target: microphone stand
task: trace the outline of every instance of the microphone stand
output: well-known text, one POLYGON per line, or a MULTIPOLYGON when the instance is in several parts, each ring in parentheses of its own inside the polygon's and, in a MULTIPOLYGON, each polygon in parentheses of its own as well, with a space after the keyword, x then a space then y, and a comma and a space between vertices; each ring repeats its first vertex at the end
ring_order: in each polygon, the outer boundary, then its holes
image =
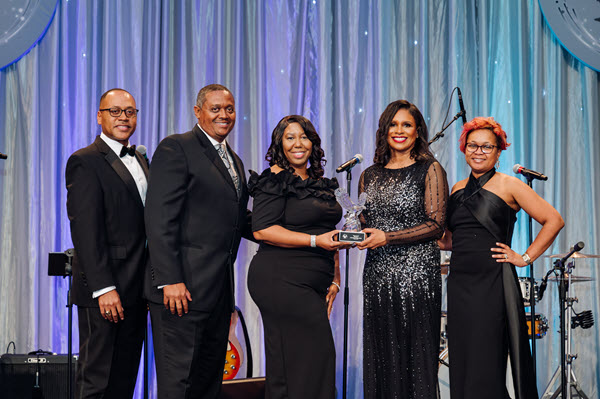
POLYGON ((73 365, 72 342, 72 331, 73 305, 71 297, 72 289, 72 265, 74 254, 74 249, 72 248, 60 253, 49 253, 48 264, 48 276, 57 276, 67 278, 68 284, 67 298, 68 318, 68 355, 67 359, 68 363, 67 372, 67 379, 68 399, 72 399, 74 391, 73 388, 73 365))
MULTIPOLYGON (((566 289, 567 290, 565 282, 565 261, 558 259, 555 263, 555 269, 560 270, 559 291, 560 315, 560 321, 561 325, 560 336, 561 341, 560 350, 561 364, 560 362, 561 378, 561 398, 566 399, 567 397, 567 388, 571 389, 567 385, 567 377, 565 373, 566 367, 566 350, 565 346, 567 321, 565 319, 566 289)), ((533 322, 532 324, 532 330, 533 328, 533 322)))
POLYGON ((462 117, 464 113, 462 112, 464 111, 459 111, 449 123, 442 127, 442 128, 439 132, 435 134, 435 135, 428 143, 429 146, 441 138, 444 137, 444 131, 458 119, 462 117))
MULTIPOLYGON (((344 326, 343 349, 343 399, 347 399, 347 373, 348 331, 349 298, 349 293, 348 284, 349 280, 348 276, 349 272, 349 263, 350 249, 346 247, 344 290, 344 326)), ((349 197, 351 193, 351 183, 352 177, 350 167, 346 172, 347 190, 349 197)))
MULTIPOLYGON (((531 349, 533 365, 533 372, 534 380, 538 381, 537 380, 536 357, 536 349, 535 326, 535 300, 536 302, 535 293, 534 265, 532 261, 529 266, 530 280, 530 286, 531 288, 529 294, 531 321, 530 320, 531 326, 530 336, 531 344, 531 349)), ((533 241, 533 226, 532 219, 531 215, 528 215, 528 237, 529 245, 531 245, 533 241)), ((532 182, 533 178, 529 176, 526 176, 528 186, 532 189, 532 182)))
POLYGON ((72 274, 72 263, 73 259, 74 249, 68 249, 65 253, 67 256, 67 261, 65 265, 65 275, 68 280, 68 292, 67 296, 68 318, 68 383, 68 398, 71 399, 73 398, 73 380, 72 376, 73 372, 72 367, 72 326, 73 310, 73 306, 71 298, 72 274))

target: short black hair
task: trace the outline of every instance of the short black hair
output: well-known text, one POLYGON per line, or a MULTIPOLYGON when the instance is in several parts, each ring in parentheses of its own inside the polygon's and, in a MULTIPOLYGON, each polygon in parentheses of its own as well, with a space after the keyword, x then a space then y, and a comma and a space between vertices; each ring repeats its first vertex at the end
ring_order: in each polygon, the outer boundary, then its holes
POLYGON ((230 90, 226 87, 222 85, 218 84, 211 84, 202 88, 198 93, 196 101, 196 104, 200 109, 204 103, 206 99, 206 95, 211 92, 218 91, 226 91, 233 95, 230 90))
POLYGON ((134 96, 126 90, 121 88, 113 88, 102 94, 102 95, 100 98, 99 107, 102 102, 106 97, 108 94, 114 91, 122 91, 128 94, 132 97, 134 96))

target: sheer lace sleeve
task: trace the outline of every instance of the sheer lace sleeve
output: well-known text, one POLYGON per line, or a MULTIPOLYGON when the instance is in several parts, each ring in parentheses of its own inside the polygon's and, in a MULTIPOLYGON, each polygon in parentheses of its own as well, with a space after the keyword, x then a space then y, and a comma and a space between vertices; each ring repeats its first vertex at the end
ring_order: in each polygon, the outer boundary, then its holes
POLYGON ((438 162, 433 162, 428 169, 425 179, 424 210, 426 217, 425 222, 416 226, 404 230, 385 233, 387 238, 388 244, 401 244, 426 241, 441 238, 444 232, 446 216, 446 209, 448 197, 448 185, 445 171, 438 162))
MULTIPOLYGON (((365 171, 363 171, 360 176, 358 186, 358 195, 359 197, 365 190, 365 183, 364 181, 365 171)), ((366 220, 363 214, 361 213, 359 217, 360 222, 363 228, 366 226, 366 220)))

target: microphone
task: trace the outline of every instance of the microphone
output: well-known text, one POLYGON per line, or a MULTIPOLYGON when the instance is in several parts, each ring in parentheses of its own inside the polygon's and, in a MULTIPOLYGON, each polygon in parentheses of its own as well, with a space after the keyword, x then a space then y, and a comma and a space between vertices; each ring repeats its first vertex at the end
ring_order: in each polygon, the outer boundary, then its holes
POLYGON ((138 147, 137 145, 137 150, 143 157, 146 161, 149 167, 150 163, 150 162, 147 155, 147 148, 143 145, 139 145, 138 147))
POLYGON ((581 241, 577 243, 571 248, 570 252, 561 259, 560 258, 560 263, 562 264, 576 252, 578 252, 582 249, 583 249, 585 245, 584 242, 581 241))
POLYGON ((352 169, 356 164, 363 162, 364 158, 361 154, 356 154, 354 157, 340 165, 336 170, 337 173, 340 173, 344 171, 348 171, 352 169))
POLYGON ((7 159, 7 155, 0 152, 0 159, 5 159, 3 160, 7 159))
POLYGON ((461 91, 459 87, 457 87, 458 98, 459 102, 460 110, 463 123, 463 125, 467 123, 466 112, 463 101, 461 91))
POLYGON ((549 275, 553 273, 555 269, 550 269, 547 273, 542 279, 541 283, 538 290, 538 295, 536 299, 537 302, 541 301, 543 297, 545 291, 547 287, 547 283, 549 275))
POLYGON ((513 167, 513 172, 516 174, 521 174, 525 176, 526 178, 531 179, 536 179, 540 180, 545 181, 549 178, 548 177, 541 173, 525 168, 519 164, 515 164, 513 167))

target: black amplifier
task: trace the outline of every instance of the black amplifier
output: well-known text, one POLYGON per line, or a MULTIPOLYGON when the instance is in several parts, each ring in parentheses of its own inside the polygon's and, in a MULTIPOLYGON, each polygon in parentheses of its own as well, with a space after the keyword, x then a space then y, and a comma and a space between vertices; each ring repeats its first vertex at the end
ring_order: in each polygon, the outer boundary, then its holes
MULTIPOLYGON (((60 354, 29 355, 23 354, 5 354, 0 357, 0 397, 4 399, 27 399, 31 398, 58 399, 68 399, 68 356, 60 354)), ((77 356, 72 357, 72 370, 73 390, 75 378, 77 356)))

